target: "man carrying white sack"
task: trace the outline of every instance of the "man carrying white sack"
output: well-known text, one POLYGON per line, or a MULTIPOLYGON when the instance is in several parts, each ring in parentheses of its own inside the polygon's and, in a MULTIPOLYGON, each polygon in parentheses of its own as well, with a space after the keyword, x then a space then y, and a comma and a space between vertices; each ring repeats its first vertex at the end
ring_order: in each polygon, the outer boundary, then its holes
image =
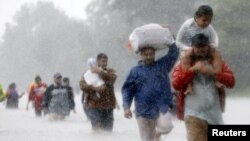
POLYGON ((135 52, 140 53, 141 59, 137 65, 131 69, 129 74, 122 88, 123 105, 124 111, 124 115, 127 119, 132 117, 132 113, 130 108, 134 98, 135 104, 135 111, 137 122, 139 128, 141 140, 144 141, 150 141, 159 140, 160 134, 163 133, 167 133, 171 131, 173 127, 172 122, 167 113, 172 101, 172 96, 170 83, 168 73, 170 72, 178 58, 179 52, 178 48, 176 46, 175 41, 171 33, 168 28, 165 28, 157 24, 150 24, 135 29, 130 36, 130 43, 131 47, 135 52), (155 53, 157 50, 166 48, 169 47, 168 53, 158 60, 155 60, 155 53), (165 117, 165 121, 164 126, 165 127, 156 125, 163 122, 165 117))

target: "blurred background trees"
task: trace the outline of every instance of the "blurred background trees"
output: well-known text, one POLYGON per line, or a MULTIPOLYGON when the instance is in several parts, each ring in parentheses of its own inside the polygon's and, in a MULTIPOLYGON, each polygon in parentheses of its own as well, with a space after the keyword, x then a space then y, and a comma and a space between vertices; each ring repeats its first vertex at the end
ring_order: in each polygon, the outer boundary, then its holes
POLYGON ((7 23, 5 33, 3 36, 3 41, 0 45, 0 52, 1 56, 0 63, 0 75, 1 81, 6 87, 9 82, 15 81, 23 87, 27 87, 33 80, 36 74, 40 74, 46 82, 51 83, 55 72, 60 72, 65 76, 70 77, 74 87, 78 89, 78 82, 82 74, 86 69, 86 60, 90 57, 94 57, 100 52, 104 52, 108 54, 109 58, 109 65, 116 69, 118 75, 117 90, 119 90, 130 68, 136 64, 140 57, 127 49, 127 42, 129 34, 135 27, 150 23, 154 23, 169 24, 175 36, 178 30, 185 20, 192 17, 199 5, 204 4, 209 4, 214 10, 214 18, 212 24, 218 33, 220 41, 220 49, 224 58, 229 64, 236 76, 236 90, 241 90, 246 89, 249 84, 250 80, 247 73, 250 67, 248 61, 250 58, 249 52, 250 20, 249 15, 250 11, 249 7, 250 3, 246 0, 235 1, 231 0, 210 1, 206 0, 191 0, 187 1, 183 0, 143 0, 94 0, 86 8, 87 20, 77 20, 69 17, 61 10, 56 8, 53 3, 47 2, 39 2, 35 4, 27 4, 23 5, 13 18, 15 23, 7 23))

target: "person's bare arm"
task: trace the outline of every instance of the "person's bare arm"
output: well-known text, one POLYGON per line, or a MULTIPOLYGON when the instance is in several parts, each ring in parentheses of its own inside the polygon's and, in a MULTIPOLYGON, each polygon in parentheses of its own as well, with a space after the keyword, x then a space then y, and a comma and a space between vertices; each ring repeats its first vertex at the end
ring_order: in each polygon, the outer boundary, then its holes
POLYGON ((183 53, 183 57, 181 59, 181 66, 183 70, 184 71, 188 71, 191 67, 191 58, 192 60, 191 56, 192 52, 192 48, 191 48, 187 50, 183 53))
POLYGON ((19 96, 19 98, 22 98, 25 93, 26 92, 22 92, 19 96))
POLYGON ((211 75, 215 75, 215 72, 213 67, 212 64, 211 64, 206 61, 199 61, 195 62, 195 63, 190 70, 190 71, 203 74, 211 75))
POLYGON ((97 73, 101 78, 102 79, 106 82, 107 81, 114 83, 116 79, 117 76, 116 75, 114 70, 113 69, 109 69, 106 71, 105 71, 101 68, 97 67, 93 67, 92 70, 92 72, 97 73))
POLYGON ((124 117, 128 119, 131 119, 133 115, 130 109, 124 109, 124 117))

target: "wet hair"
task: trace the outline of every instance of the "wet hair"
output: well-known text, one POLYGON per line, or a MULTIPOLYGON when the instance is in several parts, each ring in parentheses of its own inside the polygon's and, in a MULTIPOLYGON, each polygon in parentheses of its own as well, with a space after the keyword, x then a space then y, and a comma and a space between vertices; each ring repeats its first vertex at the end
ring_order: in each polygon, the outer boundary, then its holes
POLYGON ((108 56, 104 53, 100 53, 98 54, 96 59, 99 60, 104 59, 108 59, 108 56))
POLYGON ((213 16, 213 9, 208 5, 201 5, 196 12, 195 11, 194 17, 209 16, 213 16))
POLYGON ((63 82, 69 82, 69 78, 68 77, 64 77, 63 80, 63 82))
POLYGON ((201 34, 197 34, 191 38, 192 46, 201 47, 203 47, 209 45, 209 40, 207 36, 203 34, 199 33, 201 34))
POLYGON ((9 86, 9 88, 14 88, 16 85, 13 81, 9 86))
POLYGON ((37 81, 41 81, 42 80, 40 76, 38 75, 36 75, 35 79, 36 83, 37 81))
POLYGON ((139 49, 140 54, 141 53, 148 49, 154 50, 155 52, 155 48, 148 46, 146 47, 142 47, 144 48, 139 49))

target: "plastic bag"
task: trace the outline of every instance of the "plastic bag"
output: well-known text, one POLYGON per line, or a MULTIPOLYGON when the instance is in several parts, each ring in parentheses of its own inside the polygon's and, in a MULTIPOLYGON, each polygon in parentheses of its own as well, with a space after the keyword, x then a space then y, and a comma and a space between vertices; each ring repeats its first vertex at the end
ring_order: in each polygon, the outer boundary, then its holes
POLYGON ((168 112, 164 113, 160 113, 160 115, 158 119, 157 120, 156 127, 156 131, 163 134, 165 133, 165 134, 170 132, 173 128, 173 124, 171 116, 172 115, 168 112))

